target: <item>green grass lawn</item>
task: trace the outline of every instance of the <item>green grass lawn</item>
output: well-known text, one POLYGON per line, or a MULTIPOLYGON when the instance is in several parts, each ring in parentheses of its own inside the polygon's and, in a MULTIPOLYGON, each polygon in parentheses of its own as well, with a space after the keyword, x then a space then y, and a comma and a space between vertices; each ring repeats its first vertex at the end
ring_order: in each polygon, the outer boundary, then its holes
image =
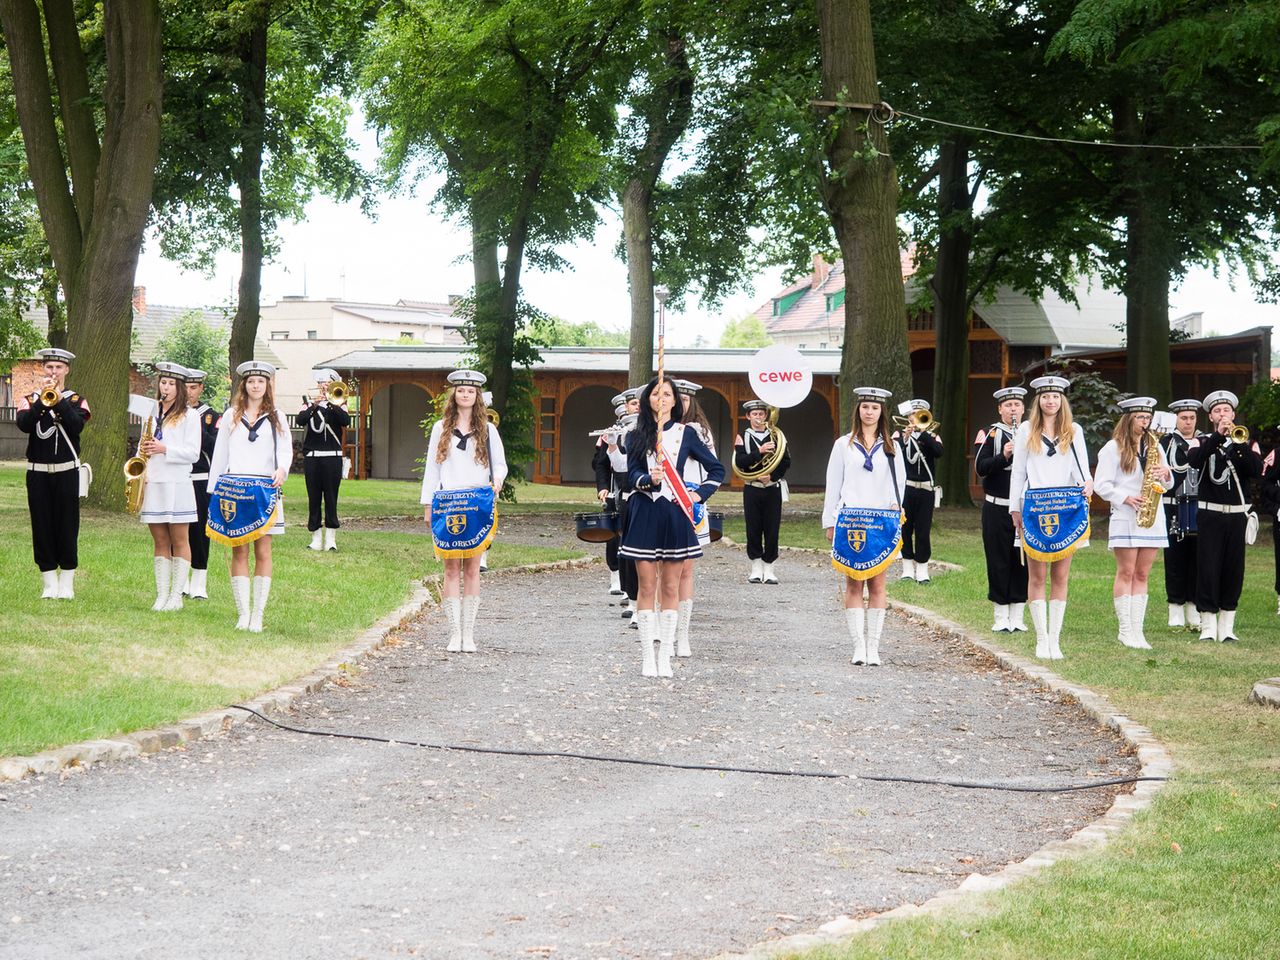
MULTIPOLYGON (((154 596, 150 535, 134 518, 88 510, 83 513, 75 602, 40 600, 40 576, 32 561, 23 470, 0 466, 0 607, 4 612, 0 651, 0 756, 35 752, 48 747, 155 726, 253 695, 304 673, 407 598, 414 580, 441 571, 425 538, 411 534, 342 531, 337 552, 316 553, 306 549, 305 497, 300 476, 286 484, 286 520, 291 530, 275 542, 273 588, 262 635, 233 630, 235 615, 227 577, 228 549, 212 546, 208 601, 188 601, 182 611, 164 614, 150 611, 154 596)), ((416 486, 410 502, 393 482, 367 481, 344 485, 342 507, 378 516, 398 515, 401 510, 380 508, 380 498, 416 507, 416 486)), ((494 568, 576 556, 568 551, 500 544, 492 549, 490 563, 494 568)))
MULTIPOLYGON (((862 960, 866 958, 1070 958, 1276 958, 1280 949, 1280 711, 1247 704, 1247 694, 1255 680, 1280 674, 1280 636, 1269 525, 1249 552, 1246 585, 1237 622, 1242 644, 1200 644, 1193 633, 1166 628, 1162 565, 1154 567, 1146 633, 1155 650, 1134 652, 1118 644, 1110 590, 1115 565, 1106 548, 1105 520, 1095 517, 1093 545, 1075 556, 1062 644, 1066 658, 1052 666, 1062 676, 1097 690, 1171 746, 1179 771, 1151 808, 1102 853, 1055 866, 1037 878, 948 917, 891 923, 842 947, 803 954, 806 960, 862 960)), ((991 635, 978 511, 947 509, 935 515, 934 557, 962 565, 961 572, 935 574, 931 585, 893 581, 891 596, 932 609, 1027 657, 1034 649, 1033 634, 991 635)), ((828 549, 817 518, 784 520, 783 543, 828 549)), ((742 520, 729 518, 725 533, 738 540, 743 536, 742 520)))

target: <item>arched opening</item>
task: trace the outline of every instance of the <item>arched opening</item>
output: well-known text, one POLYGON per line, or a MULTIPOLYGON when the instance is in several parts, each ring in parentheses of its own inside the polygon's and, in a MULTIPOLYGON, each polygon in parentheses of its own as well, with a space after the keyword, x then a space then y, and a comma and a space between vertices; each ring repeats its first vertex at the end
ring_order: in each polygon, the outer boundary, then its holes
POLYGON ((594 452, 595 439, 589 436, 590 432, 610 426, 616 420, 610 401, 619 390, 606 385, 592 385, 577 389, 566 399, 560 419, 560 483, 594 484, 595 478, 591 463, 594 452))
POLYGON ((717 390, 705 389, 698 393, 696 398, 710 427, 715 452, 726 469, 726 485, 732 476, 732 457, 736 426, 726 399, 717 390))
POLYGON ((789 485, 798 488, 824 488, 826 480, 826 469, 834 440, 837 435, 827 397, 812 390, 799 405, 781 411, 778 424, 786 436, 791 459, 791 466, 787 475, 789 485))
POLYGON ((421 424, 428 414, 431 397, 424 387, 411 383, 394 383, 376 393, 369 402, 370 416, 369 440, 370 444, 370 477, 386 479, 420 479, 422 475, 421 459, 425 455, 426 443, 421 424))

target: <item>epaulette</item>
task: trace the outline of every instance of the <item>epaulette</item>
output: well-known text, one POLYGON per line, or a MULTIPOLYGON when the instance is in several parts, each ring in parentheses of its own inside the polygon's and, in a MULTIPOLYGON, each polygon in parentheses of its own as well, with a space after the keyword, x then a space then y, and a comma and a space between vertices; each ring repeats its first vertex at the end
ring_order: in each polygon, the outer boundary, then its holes
POLYGON ((68 398, 70 402, 74 404, 80 402, 80 397, 77 393, 72 393, 68 398))
POLYGON ((212 425, 214 421, 214 413, 210 410, 205 413, 204 418, 204 423, 207 425, 212 425))

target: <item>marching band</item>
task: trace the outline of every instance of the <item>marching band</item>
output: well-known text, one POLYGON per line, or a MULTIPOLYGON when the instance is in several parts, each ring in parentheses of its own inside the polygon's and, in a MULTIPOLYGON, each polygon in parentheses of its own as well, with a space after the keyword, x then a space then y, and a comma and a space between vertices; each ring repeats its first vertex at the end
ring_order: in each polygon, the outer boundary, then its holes
MULTIPOLYGON (((1261 479, 1262 504, 1280 519, 1280 465, 1273 450, 1265 460, 1235 416, 1240 401, 1230 390, 1173 402, 1160 414, 1153 396, 1119 400, 1119 418, 1092 471, 1082 429, 1074 421, 1063 376, 1041 376, 1027 389, 1013 385, 994 391, 998 418, 974 438, 974 467, 983 492, 981 524, 993 632, 1025 632, 1024 611, 1030 607, 1037 658, 1060 659, 1072 556, 1091 539, 1090 502, 1094 493, 1109 506, 1108 547, 1114 557, 1113 599, 1119 643, 1145 651, 1150 570, 1162 550, 1169 627, 1198 629, 1200 641, 1237 642, 1235 618, 1243 586, 1246 548, 1257 535, 1249 482, 1261 479), (1197 433, 1199 411, 1208 414, 1210 430, 1197 433)), ((156 398, 141 398, 142 438, 125 469, 131 502, 152 535, 156 594, 153 611, 180 611, 184 596, 206 599, 209 540, 231 546, 230 583, 239 629, 261 633, 272 580, 272 537, 284 532, 282 485, 294 461, 291 432, 274 399, 275 368, 263 361, 241 363, 234 398, 220 418, 201 399, 206 374, 171 362, 157 362, 156 398)), ((661 377, 612 397, 615 424, 595 432, 592 462, 601 514, 578 514, 579 537, 605 543, 610 597, 626 597, 624 614, 639 633, 643 677, 672 677, 672 658, 689 657, 696 561, 719 531, 705 505, 726 479, 710 425, 698 402, 698 383, 661 377)), ((831 544, 831 565, 841 576, 852 664, 880 666, 888 569, 901 557, 902 578, 929 583, 931 521, 937 503, 936 464, 943 451, 928 401, 906 400, 890 418, 888 389, 860 387, 851 431, 835 439, 828 462, 821 523, 831 544)), ((497 499, 508 473, 502 441, 477 370, 456 370, 429 439, 420 502, 444 571, 442 604, 449 622, 447 652, 475 652, 481 561, 498 529, 497 499)), ((53 348, 39 351, 45 376, 41 389, 19 399, 17 427, 28 435, 26 479, 34 558, 43 580, 42 598, 74 599, 80 500, 92 475, 79 458, 80 436, 90 417, 88 402, 65 385, 73 354, 53 348)), ((774 584, 791 455, 770 403, 756 398, 741 404, 747 425, 736 435, 732 466, 742 485, 749 583, 774 584)), ((295 423, 301 431, 312 550, 336 550, 337 496, 342 476, 346 389, 336 371, 320 369, 295 423)), ((1280 539, 1276 537, 1276 590, 1280 595, 1280 539)))

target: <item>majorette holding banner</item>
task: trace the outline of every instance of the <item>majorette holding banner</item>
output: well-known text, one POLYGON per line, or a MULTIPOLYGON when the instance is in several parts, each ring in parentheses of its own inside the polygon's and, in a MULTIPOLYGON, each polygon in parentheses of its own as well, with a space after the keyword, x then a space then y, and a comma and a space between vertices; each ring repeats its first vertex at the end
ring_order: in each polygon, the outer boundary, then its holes
POLYGON ((877 509, 854 507, 842 507, 837 516, 832 545, 832 568, 853 580, 867 580, 883 572, 896 558, 902 549, 902 512, 897 509, 877 509))
POLYGON ((488 548, 496 532, 497 522, 496 494, 491 486, 450 490, 437 490, 432 497, 431 525, 435 552, 439 559, 465 559, 480 555, 488 548))
POLYGON ((1087 502, 1080 487, 1058 487, 1054 488, 1027 489, 1024 494, 1022 515, 1023 525, 1022 543, 1026 555, 1035 560, 1050 562, 1071 556, 1083 542, 1087 542, 1090 534, 1090 520, 1087 502))
POLYGON ((269 533, 276 522, 280 507, 281 489, 272 485, 272 477, 230 475, 224 474, 218 480, 210 497, 206 530, 208 537, 216 542, 233 547, 252 542, 269 533))

